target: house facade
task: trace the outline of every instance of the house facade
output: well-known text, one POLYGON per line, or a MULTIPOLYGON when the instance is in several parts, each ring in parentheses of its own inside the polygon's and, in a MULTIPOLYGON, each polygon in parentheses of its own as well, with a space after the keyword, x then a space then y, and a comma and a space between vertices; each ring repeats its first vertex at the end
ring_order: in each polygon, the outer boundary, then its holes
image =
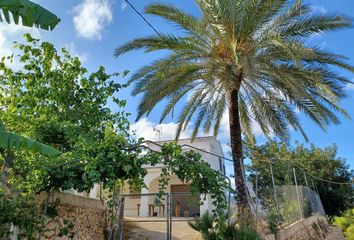
MULTIPOLYGON (((123 192, 127 195, 125 199, 125 216, 137 217, 135 216, 144 217, 153 216, 157 214, 160 216, 164 215, 166 205, 158 206, 154 206, 159 187, 159 181, 163 165, 157 165, 153 166, 147 165, 145 167, 148 173, 143 180, 147 187, 138 192, 130 190, 129 185, 125 185, 123 192)), ((172 210, 179 208, 181 212, 174 211, 173 215, 176 217, 192 217, 201 215, 204 213, 213 209, 212 203, 212 199, 207 195, 196 196, 192 197, 188 192, 190 192, 190 188, 189 184, 181 181, 174 174, 169 177, 169 183, 166 188, 166 192, 171 194, 171 200, 172 210), (203 204, 199 206, 199 198, 202 198, 203 204)), ((211 168, 218 170, 221 174, 225 174, 224 156, 220 142, 211 137, 201 137, 195 139, 193 142, 189 139, 180 139, 177 143, 182 146, 183 151, 193 150, 201 154, 203 160, 210 164, 211 168)), ((160 141, 155 143, 147 143, 147 147, 155 151, 161 151, 159 146, 172 141, 160 141)))

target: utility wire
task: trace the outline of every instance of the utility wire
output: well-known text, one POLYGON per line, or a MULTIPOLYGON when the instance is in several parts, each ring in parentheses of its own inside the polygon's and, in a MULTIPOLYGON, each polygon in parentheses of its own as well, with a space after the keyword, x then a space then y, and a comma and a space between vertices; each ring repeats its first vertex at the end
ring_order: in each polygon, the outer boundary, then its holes
POLYGON ((161 36, 161 35, 157 30, 143 15, 135 8, 133 4, 131 4, 129 0, 125 0, 125 1, 136 13, 137 14, 141 17, 146 24, 158 35, 161 36))
MULTIPOLYGON (((302 167, 298 166, 295 162, 291 161, 288 162, 294 167, 297 168, 304 173, 320 181, 333 184, 342 185, 353 185, 354 183, 354 182, 341 182, 333 181, 321 178, 314 175, 310 173, 302 167)), ((259 160, 262 162, 266 162, 270 164, 271 162, 270 160, 286 161, 286 159, 274 158, 268 158, 264 157, 258 158, 256 157, 251 159, 255 160, 259 160)))
MULTIPOLYGON (((320 181, 322 181, 328 183, 340 185, 353 185, 354 183, 354 182, 339 182, 323 179, 314 175, 309 173, 308 171, 292 162, 293 161, 289 161, 289 162, 292 166, 297 168, 304 173, 320 181)), ((181 145, 181 147, 188 147, 205 153, 208 154, 222 158, 226 160, 232 161, 232 160, 216 154, 187 144, 183 144, 185 145, 181 145)), ((254 160, 260 160, 264 162, 271 163, 270 159, 271 160, 275 160, 282 161, 287 160, 285 159, 263 156, 259 158, 257 157, 253 157, 249 159, 254 160)), ((155 144, 155 145, 160 147, 162 146, 158 144, 153 141, 147 140, 143 142, 138 144, 133 145, 130 147, 136 148, 143 147, 142 144, 149 143, 155 144)), ((248 166, 247 166, 249 168, 253 168, 248 166)))
MULTIPOLYGON (((137 9, 129 0, 125 0, 125 1, 142 19, 157 35, 162 36, 162 35, 148 20, 144 17, 142 13, 140 13, 137 9)), ((193 36, 194 35, 198 38, 208 46, 211 47, 210 43, 209 43, 203 38, 199 35, 197 33, 193 32, 193 36)))

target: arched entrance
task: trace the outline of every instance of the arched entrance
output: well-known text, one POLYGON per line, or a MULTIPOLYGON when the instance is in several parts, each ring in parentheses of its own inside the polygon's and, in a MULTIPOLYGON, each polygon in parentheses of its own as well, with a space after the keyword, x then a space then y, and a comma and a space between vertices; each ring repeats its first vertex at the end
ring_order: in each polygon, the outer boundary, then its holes
MULTIPOLYGON (((171 208, 173 217, 193 217, 200 216, 200 204, 199 206, 200 196, 198 195, 193 197, 190 193, 190 185, 179 180, 177 176, 171 175, 169 178, 169 184, 166 188, 166 192, 171 194, 171 208)), ((150 193, 157 193, 159 188, 159 181, 162 177, 157 177, 151 181, 147 186, 150 193)), ((149 202, 154 202, 154 196, 149 196, 149 202)))

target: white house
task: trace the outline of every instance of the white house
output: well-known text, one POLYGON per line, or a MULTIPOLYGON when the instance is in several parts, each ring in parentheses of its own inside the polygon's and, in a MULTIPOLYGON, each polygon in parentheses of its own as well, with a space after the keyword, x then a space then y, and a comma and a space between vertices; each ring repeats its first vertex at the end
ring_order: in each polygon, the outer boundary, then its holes
MULTIPOLYGON (((152 210, 156 196, 152 195, 143 195, 146 194, 158 193, 158 188, 162 165, 151 166, 147 164, 146 168, 148 172, 144 179, 147 188, 143 188, 140 192, 130 190, 128 185, 124 187, 124 194, 143 194, 141 195, 131 196, 127 196, 125 200, 125 216, 132 217, 138 216, 143 217, 152 216, 154 212, 160 216, 164 215, 165 209, 165 205, 164 205, 152 210)), ((169 183, 165 191, 172 193, 171 197, 172 209, 179 203, 181 211, 180 216, 185 216, 187 211, 188 217, 197 216, 209 211, 213 208, 211 199, 207 195, 203 205, 199 206, 198 199, 192 198, 188 195, 184 194, 176 194, 183 192, 190 192, 189 184, 181 182, 175 175, 171 175, 169 183)), ((185 150, 190 150, 192 149, 201 154, 204 161, 208 162, 212 168, 225 175, 224 157, 220 142, 211 137, 201 137, 195 139, 193 142, 189 139, 182 139, 177 142, 185 150), (201 151, 195 149, 195 148, 203 150, 201 151)), ((160 147, 152 143, 147 143, 148 148, 159 151, 160 147)), ((156 144, 162 145, 170 141, 160 141, 156 144)), ((204 199, 205 195, 199 197, 204 199)), ((175 217, 177 214, 173 210, 175 217)))

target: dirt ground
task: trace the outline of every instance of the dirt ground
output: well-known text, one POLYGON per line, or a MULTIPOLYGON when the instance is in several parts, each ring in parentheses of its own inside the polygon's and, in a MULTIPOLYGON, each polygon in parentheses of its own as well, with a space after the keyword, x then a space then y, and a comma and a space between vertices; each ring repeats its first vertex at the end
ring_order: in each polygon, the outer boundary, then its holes
POLYGON ((345 240, 345 238, 342 231, 338 228, 333 226, 330 226, 328 235, 326 236, 326 240, 345 240))

